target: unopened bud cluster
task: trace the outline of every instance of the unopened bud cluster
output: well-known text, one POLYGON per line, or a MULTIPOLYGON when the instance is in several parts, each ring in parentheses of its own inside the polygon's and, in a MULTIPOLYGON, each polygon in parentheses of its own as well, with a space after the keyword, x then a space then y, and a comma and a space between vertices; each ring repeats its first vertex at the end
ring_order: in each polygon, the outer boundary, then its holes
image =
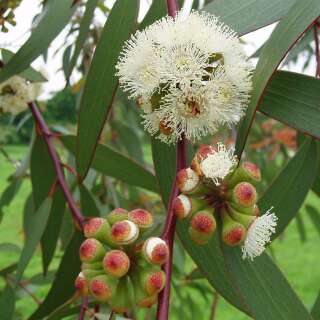
POLYGON ((216 230, 217 222, 222 224, 221 238, 226 245, 235 246, 243 244, 242 249, 244 258, 248 257, 252 259, 263 252, 266 243, 270 242, 271 235, 275 230, 277 216, 268 212, 259 218, 259 209, 257 205, 257 192, 254 185, 261 180, 261 174, 259 169, 254 163, 244 162, 237 166, 238 162, 232 150, 228 150, 224 145, 218 144, 217 148, 205 145, 201 146, 194 158, 190 167, 179 171, 176 178, 176 182, 181 193, 174 201, 173 209, 178 218, 189 218, 189 234, 194 242, 201 245, 208 243, 216 230))
POLYGON ((149 307, 154 304, 160 291, 164 288, 166 279, 165 274, 161 269, 161 265, 166 262, 169 252, 167 245, 161 238, 151 237, 143 241, 141 237, 145 231, 151 228, 153 224, 153 215, 144 209, 136 209, 129 212, 121 207, 110 212, 106 219, 98 217, 90 219, 84 227, 84 234, 87 239, 82 244, 80 248, 80 258, 82 262, 82 270, 76 280, 75 285, 79 293, 85 296, 89 295, 98 301, 109 303, 115 312, 123 313, 135 305, 139 307, 149 307))

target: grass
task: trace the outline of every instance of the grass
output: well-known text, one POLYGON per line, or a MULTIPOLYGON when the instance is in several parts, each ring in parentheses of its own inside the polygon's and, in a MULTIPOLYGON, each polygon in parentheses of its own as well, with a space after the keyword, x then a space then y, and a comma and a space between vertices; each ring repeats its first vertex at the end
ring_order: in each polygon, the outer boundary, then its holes
MULTIPOLYGON (((275 255, 275 260, 290 283, 307 308, 311 308, 319 291, 320 273, 316 272, 318 263, 318 252, 319 234, 307 215, 302 208, 301 213, 306 231, 307 241, 302 242, 298 232, 295 220, 289 225, 282 239, 276 240, 272 246, 273 251, 275 255)), ((10 242, 22 247, 23 243, 22 221, 24 201, 30 192, 30 181, 26 179, 11 204, 4 209, 4 216, 0 226, 0 244, 6 242, 10 242)), ((18 317, 15 319, 26 319, 38 305, 24 290, 20 289, 16 292, 21 299, 17 300, 16 308, 19 313, 24 315, 22 318, 18 317)), ((216 319, 231 319, 244 320, 249 318, 220 298, 218 304, 216 319)), ((0 195, 7 185, 7 178, 14 171, 14 167, 0 154, 0 195)), ((41 263, 40 248, 31 261, 26 271, 26 276, 31 276, 41 272, 41 263)), ((0 269, 1 269, 18 260, 18 253, 3 251, 0 250, 0 269)), ((210 315, 211 301, 206 301, 198 291, 194 291, 191 299, 196 299, 198 308, 202 310, 207 310, 208 320, 210 315)), ((5 148, 12 158, 21 159, 28 149, 23 146, 9 146, 5 148)), ((28 289, 35 292, 36 296, 41 300, 44 296, 48 289, 49 285, 38 287, 29 285, 28 289)), ((319 199, 313 194, 309 194, 306 202, 317 206, 319 199)), ((0 288, 4 287, 4 282, 2 278, 0 281, 0 288)), ((58 258, 53 262, 53 266, 57 266, 58 258)), ((178 316, 173 316, 174 319, 178 319, 178 316)))

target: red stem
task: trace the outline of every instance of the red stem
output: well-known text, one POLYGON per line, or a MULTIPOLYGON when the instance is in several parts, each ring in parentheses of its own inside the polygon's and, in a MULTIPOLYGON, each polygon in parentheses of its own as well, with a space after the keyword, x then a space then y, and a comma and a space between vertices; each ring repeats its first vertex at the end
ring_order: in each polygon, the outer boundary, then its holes
POLYGON ((53 144, 52 140, 53 136, 51 132, 47 126, 39 110, 34 102, 30 102, 28 105, 32 113, 38 129, 40 133, 43 137, 48 149, 49 155, 51 157, 55 170, 58 183, 59 184, 67 202, 76 225, 83 229, 84 223, 85 220, 76 204, 68 187, 64 178, 63 171, 61 167, 60 161, 53 144))
POLYGON ((87 296, 83 296, 82 299, 81 307, 78 320, 84 320, 86 311, 88 307, 88 302, 89 300, 87 296))
POLYGON ((320 77, 320 50, 319 41, 318 26, 319 28, 317 21, 315 21, 314 26, 314 31, 315 47, 316 65, 316 77, 320 77))

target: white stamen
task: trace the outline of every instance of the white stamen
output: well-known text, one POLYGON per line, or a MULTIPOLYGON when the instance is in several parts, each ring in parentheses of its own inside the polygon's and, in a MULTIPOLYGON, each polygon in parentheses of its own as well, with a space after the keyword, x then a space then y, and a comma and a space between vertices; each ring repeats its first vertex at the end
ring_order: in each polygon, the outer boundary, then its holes
POLYGON ((238 163, 237 157, 234 154, 234 149, 232 148, 227 149, 225 145, 221 143, 218 143, 218 151, 213 150, 211 154, 207 155, 205 159, 200 162, 200 167, 204 175, 208 179, 212 179, 214 183, 218 186, 225 177, 230 173, 232 168, 238 163))
POLYGON ((271 236, 275 231, 275 226, 276 228, 278 218, 274 213, 270 213, 273 208, 270 208, 265 214, 255 220, 248 229, 246 238, 242 247, 242 254, 243 252, 242 258, 244 259, 248 258, 252 260, 256 257, 261 255, 264 252, 266 244, 268 244, 271 240, 271 236))

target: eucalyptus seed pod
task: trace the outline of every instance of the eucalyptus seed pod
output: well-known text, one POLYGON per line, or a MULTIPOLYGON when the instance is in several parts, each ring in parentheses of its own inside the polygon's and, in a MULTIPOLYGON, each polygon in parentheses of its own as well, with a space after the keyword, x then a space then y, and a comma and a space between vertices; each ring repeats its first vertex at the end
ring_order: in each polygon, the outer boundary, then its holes
POLYGON ((146 210, 142 209, 137 209, 130 211, 128 214, 128 220, 132 221, 133 222, 142 230, 148 229, 148 228, 152 227, 153 223, 153 217, 151 213, 146 210))
POLYGON ((228 213, 225 209, 223 209, 219 212, 221 212, 222 220, 222 239, 224 243, 230 246, 236 246, 242 243, 244 240, 246 236, 246 228, 240 223, 232 219, 228 213))
POLYGON ((177 217, 181 219, 188 217, 192 215, 196 212, 204 208, 208 205, 207 201, 182 194, 181 194, 175 198, 173 204, 173 210, 177 217))
POLYGON ((118 282, 118 279, 115 278, 109 275, 101 275, 94 277, 90 280, 89 285, 89 290, 93 297, 97 300, 102 302, 106 302, 110 301, 113 296, 114 296, 118 282))
POLYGON ((239 182, 233 189, 228 192, 228 195, 231 201, 234 205, 234 207, 239 208, 243 207, 245 208, 249 208, 253 207, 257 200, 257 193, 255 187, 251 184, 247 182, 239 182))
POLYGON ((88 283, 83 273, 81 271, 75 281, 75 287, 78 293, 82 296, 87 296, 89 292, 88 285, 88 283))
POLYGON ((122 220, 124 221, 119 221, 113 224, 111 230, 111 239, 115 244, 120 245, 127 245, 132 243, 138 238, 139 234, 139 229, 136 224, 131 221, 127 220, 122 220))
POLYGON ((86 238, 94 238, 104 243, 110 244, 111 242, 110 235, 111 237, 111 231, 110 226, 107 220, 103 218, 97 217, 93 218, 92 218, 85 224, 84 229, 84 234, 86 238))
POLYGON ((97 240, 93 238, 91 238, 85 240, 80 247, 79 254, 80 252, 80 258, 82 262, 89 263, 96 262, 100 260, 104 257, 105 251, 105 250, 102 244, 97 240))
POLYGON ((127 275, 119 280, 115 293, 110 303, 113 311, 117 312, 118 313, 123 313, 129 310, 133 306, 134 302, 133 289, 130 278, 127 275))
POLYGON ((212 209, 208 210, 203 210, 199 211, 193 215, 191 219, 189 228, 188 230, 191 237, 194 242, 200 245, 203 245, 207 243, 212 237, 216 229, 216 221, 213 215, 213 213, 212 209))
POLYGON ((232 187, 241 182, 248 182, 254 184, 256 184, 261 181, 261 172, 259 168, 254 164, 250 162, 243 162, 233 173, 226 181, 227 185, 231 187, 232 187))
POLYGON ((119 221, 126 220, 128 217, 128 211, 122 208, 117 208, 113 210, 107 215, 107 218, 108 222, 112 225, 117 222, 119 221))
POLYGON ((112 250, 108 252, 107 252, 103 260, 102 264, 104 269, 106 273, 118 278, 122 277, 127 274, 128 271, 130 267, 130 260, 126 253, 120 250, 112 250))
POLYGON ((169 256, 169 249, 165 241, 160 238, 156 237, 151 237, 146 240, 143 245, 142 250, 142 255, 149 263, 154 264, 162 265, 166 262, 169 256))

